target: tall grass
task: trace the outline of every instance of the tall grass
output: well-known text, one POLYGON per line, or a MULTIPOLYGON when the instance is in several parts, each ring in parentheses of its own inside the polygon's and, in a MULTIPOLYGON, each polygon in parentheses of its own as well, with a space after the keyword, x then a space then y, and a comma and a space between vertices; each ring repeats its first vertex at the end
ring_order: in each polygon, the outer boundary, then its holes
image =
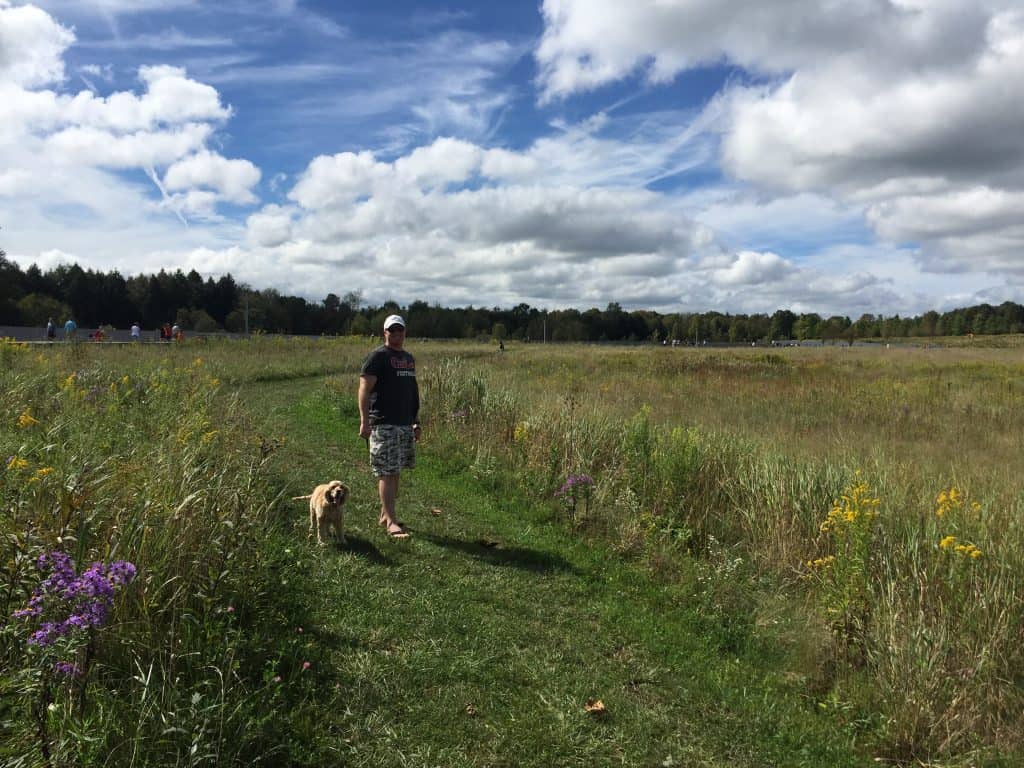
MULTIPOLYGON (((521 349, 485 360, 445 357, 427 367, 422 379, 444 451, 467 451, 503 470, 507 481, 563 510, 555 496, 567 476, 583 472, 597 480, 584 512, 574 502, 568 522, 583 532, 608 538, 628 552, 647 552, 663 569, 666 551, 703 560, 746 562, 749 596, 759 582, 788 593, 794 606, 806 605, 804 623, 820 647, 809 655, 818 669, 805 670, 823 704, 864 726, 881 756, 894 759, 936 759, 994 749, 1018 753, 1024 744, 1020 671, 1024 666, 1024 538, 1019 485, 1023 390, 1019 352, 950 352, 847 350, 712 353, 566 347, 521 349)), ((750 609, 752 599, 734 599, 736 612, 750 609)))
POLYGON ((295 620, 281 610, 301 610, 275 576, 273 548, 267 544, 275 523, 275 494, 263 478, 263 466, 273 449, 272 441, 255 436, 233 397, 226 395, 202 358, 203 348, 93 352, 82 347, 36 351, 7 343, 0 375, 0 560, 3 570, 0 616, 0 763, 7 765, 228 765, 279 761, 288 744, 287 719, 280 710, 285 696, 302 709, 302 651, 289 631, 295 620), (117 593, 112 612, 103 624, 77 630, 43 647, 28 642, 40 620, 14 615, 40 586, 39 557, 56 551, 68 554, 79 574, 91 564, 127 560, 137 568, 137 578, 117 593))
MULTIPOLYGON (((482 346, 411 343, 420 363, 427 450, 458 457, 485 486, 535 497, 579 535, 606 538, 625 555, 647 557, 665 578, 694 567, 709 627, 729 649, 751 641, 754 626, 770 627, 779 610, 795 615, 802 632, 781 635, 811 696, 890 759, 930 760, 1022 750, 1024 500, 1019 485, 1024 444, 1024 354, 1019 350, 690 350, 509 346, 502 356, 482 346)), ((237 383, 340 374, 329 383, 351 408, 358 365, 375 341, 256 339, 154 348, 62 346, 41 351, 0 343, 0 762, 16 764, 234 764, 295 762, 318 695, 302 672, 311 651, 291 632, 303 603, 281 572, 280 513, 263 467, 276 442, 257 433, 231 392, 237 383), (93 562, 131 561, 139 576, 117 593, 110 619, 45 652, 28 643, 34 620, 14 617, 42 582, 37 557, 55 551, 70 555, 79 574, 93 562), (81 675, 61 676, 55 662, 75 662, 81 675)))

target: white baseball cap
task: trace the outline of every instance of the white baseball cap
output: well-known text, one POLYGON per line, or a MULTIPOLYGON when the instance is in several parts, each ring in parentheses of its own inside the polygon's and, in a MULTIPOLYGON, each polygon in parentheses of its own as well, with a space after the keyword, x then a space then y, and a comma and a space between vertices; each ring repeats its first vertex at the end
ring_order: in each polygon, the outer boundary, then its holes
POLYGON ((387 317, 384 322, 384 329, 387 330, 395 325, 399 325, 405 328, 406 324, 403 318, 395 313, 387 317))

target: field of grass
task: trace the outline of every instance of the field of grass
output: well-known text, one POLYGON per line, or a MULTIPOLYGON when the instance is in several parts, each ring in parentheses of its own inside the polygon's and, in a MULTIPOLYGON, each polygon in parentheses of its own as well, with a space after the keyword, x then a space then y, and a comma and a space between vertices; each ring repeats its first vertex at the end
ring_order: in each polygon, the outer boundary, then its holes
POLYGON ((0 347, 0 566, 0 763, 7 765, 859 765, 869 761, 938 765, 1012 765, 1024 755, 1021 489, 1024 349, 799 348, 722 350, 569 346, 409 343, 418 360, 426 426, 418 469, 403 479, 400 513, 414 530, 410 542, 389 541, 377 527, 374 492, 357 426, 355 379, 367 340, 260 340, 156 348, 0 347), (352 484, 348 545, 319 549, 306 542, 303 504, 289 499, 334 476, 352 484), (57 574, 54 552, 70 555, 73 573, 57 574))

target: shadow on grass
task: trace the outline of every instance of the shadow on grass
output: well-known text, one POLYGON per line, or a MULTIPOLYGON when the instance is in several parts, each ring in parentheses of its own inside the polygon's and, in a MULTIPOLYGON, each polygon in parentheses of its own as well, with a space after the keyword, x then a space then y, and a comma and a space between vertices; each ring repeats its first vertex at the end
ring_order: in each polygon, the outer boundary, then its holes
POLYGON ((503 546, 500 542, 485 540, 468 541, 421 532, 418 537, 439 546, 466 554, 492 565, 511 567, 537 573, 563 572, 577 574, 575 567, 562 557, 546 552, 525 548, 503 546))
POLYGON ((336 540, 331 542, 331 548, 338 553, 346 552, 351 553, 375 565, 384 566, 391 566, 395 563, 381 552, 372 542, 367 539, 347 533, 346 538, 346 543, 342 544, 336 540))

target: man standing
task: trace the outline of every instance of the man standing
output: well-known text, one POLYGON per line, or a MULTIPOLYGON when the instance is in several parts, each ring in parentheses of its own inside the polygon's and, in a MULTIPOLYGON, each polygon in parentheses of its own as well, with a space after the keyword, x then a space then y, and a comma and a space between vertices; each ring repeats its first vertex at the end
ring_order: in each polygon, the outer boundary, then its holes
POLYGON ((397 315, 389 315, 384 322, 384 344, 371 352, 365 360, 361 369, 358 399, 360 414, 360 436, 369 439, 372 472, 377 477, 381 508, 379 522, 392 538, 408 538, 408 534, 396 518, 396 504, 401 470, 415 467, 415 442, 420 438, 420 426, 418 422, 419 396, 413 356, 404 350, 405 320, 397 315))
POLYGON ((74 341, 76 337, 77 325, 73 319, 74 318, 69 317, 66 322, 64 328, 64 335, 65 341, 74 341))

